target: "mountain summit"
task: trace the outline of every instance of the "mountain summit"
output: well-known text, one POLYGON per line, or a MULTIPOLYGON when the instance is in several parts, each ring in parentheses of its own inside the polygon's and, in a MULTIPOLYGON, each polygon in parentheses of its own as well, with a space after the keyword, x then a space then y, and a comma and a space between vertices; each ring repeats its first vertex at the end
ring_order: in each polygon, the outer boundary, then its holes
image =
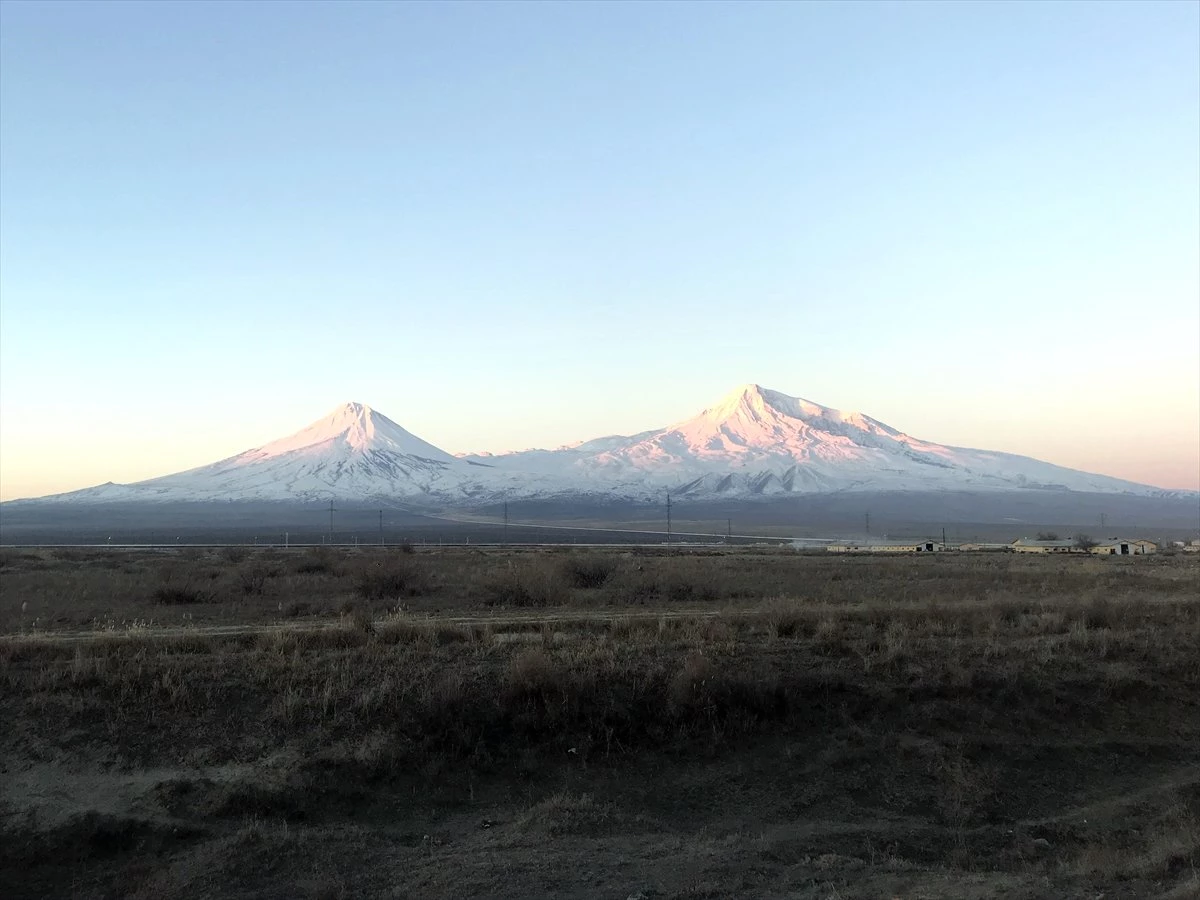
POLYGON ((328 415, 298 432, 235 458, 248 461, 264 459, 319 447, 323 451, 336 448, 344 452, 361 454, 377 451, 448 463, 456 461, 451 455, 414 435, 387 417, 364 404, 351 401, 335 409, 328 415))
POLYGON ((999 490, 1034 489, 1148 493, 1154 489, 1106 476, 1088 474, 1015 455, 947 446, 917 439, 860 412, 845 412, 754 384, 740 386, 697 415, 667 427, 627 437, 611 436, 552 451, 531 451, 487 457, 498 468, 522 469, 585 489, 629 497, 650 496, 669 490, 676 494, 730 498, 849 491, 999 490))
POLYGON ((737 499, 838 492, 883 491, 1069 491, 1158 495, 1157 489, 1101 475, 1088 474, 1017 455, 953 447, 920 440, 859 412, 845 412, 754 384, 741 385, 695 416, 664 428, 628 436, 614 435, 556 449, 481 456, 454 457, 362 403, 347 403, 294 434, 207 466, 130 485, 109 484, 51 498, 57 501, 96 502, 349 499, 455 505, 493 502, 499 499, 553 499, 648 500, 669 493, 700 498, 737 499))
POLYGON ((824 434, 848 436, 855 433, 894 436, 899 433, 875 420, 858 413, 845 413, 799 397, 793 397, 752 383, 736 389, 697 416, 676 425, 673 429, 693 445, 704 444, 702 450, 715 450, 738 454, 754 448, 772 451, 794 450, 810 436, 824 434))
POLYGON ((281 501, 304 499, 356 498, 408 498, 459 492, 473 467, 420 438, 365 404, 351 401, 291 435, 206 466, 129 485, 105 485, 60 496, 64 500, 74 499, 98 502, 253 500, 281 501))

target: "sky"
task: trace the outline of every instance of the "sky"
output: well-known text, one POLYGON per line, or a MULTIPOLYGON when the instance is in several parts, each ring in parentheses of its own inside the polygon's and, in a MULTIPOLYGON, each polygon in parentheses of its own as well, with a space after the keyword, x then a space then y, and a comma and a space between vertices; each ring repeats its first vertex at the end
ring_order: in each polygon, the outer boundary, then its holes
POLYGON ((0 499, 157 476, 214 461, 295 431, 349 400, 364 402, 449 452, 519 450, 659 427, 691 416, 747 381, 875 418, 929 441, 1012 452, 1163 487, 1200 489, 1200 3, 1028 3, 40 3, 0 2, 0 499))

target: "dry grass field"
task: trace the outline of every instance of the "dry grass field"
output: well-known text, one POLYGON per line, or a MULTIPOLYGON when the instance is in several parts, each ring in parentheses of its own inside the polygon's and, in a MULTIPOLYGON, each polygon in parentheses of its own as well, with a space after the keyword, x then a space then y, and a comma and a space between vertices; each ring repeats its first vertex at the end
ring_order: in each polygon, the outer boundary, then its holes
POLYGON ((1112 560, 945 554, 887 559, 764 551, 468 550, 432 551, 4 551, 0 569, 0 897, 905 897, 1188 898, 1200 895, 1200 559, 1180 556, 1112 560))

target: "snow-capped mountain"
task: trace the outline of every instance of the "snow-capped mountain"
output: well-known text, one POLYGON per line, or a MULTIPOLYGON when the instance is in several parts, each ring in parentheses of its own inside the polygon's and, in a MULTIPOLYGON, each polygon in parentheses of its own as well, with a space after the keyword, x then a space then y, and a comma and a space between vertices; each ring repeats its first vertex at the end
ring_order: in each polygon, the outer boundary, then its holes
POLYGON ((734 497, 872 490, 994 490, 1035 489, 1104 492, 1158 493, 1157 489, 1106 476, 1085 473, 1017 455, 945 446, 914 438, 859 412, 848 413, 751 384, 739 387, 696 416, 666 428, 626 437, 610 436, 550 451, 538 450, 470 459, 486 461, 499 470, 524 470, 580 490, 635 496, 670 489, 679 494, 734 497))
POLYGON ((156 501, 283 500, 354 497, 359 498, 442 496, 470 496, 470 472, 479 466, 457 458, 418 437, 367 405, 350 402, 296 433, 213 464, 129 485, 107 484, 58 496, 54 499, 100 502, 156 501))
POLYGON ((128 485, 109 484, 43 499, 65 502, 261 501, 355 499, 450 505, 498 500, 571 498, 646 499, 668 492, 697 498, 750 499, 794 494, 867 491, 1067 491, 1161 495, 1161 490, 1106 476, 1085 473, 1017 455, 945 446, 914 438, 861 413, 848 413, 751 384, 740 387, 700 414, 663 429, 627 436, 609 436, 553 450, 455 457, 416 436, 364 404, 349 403, 293 435, 204 467, 128 485))

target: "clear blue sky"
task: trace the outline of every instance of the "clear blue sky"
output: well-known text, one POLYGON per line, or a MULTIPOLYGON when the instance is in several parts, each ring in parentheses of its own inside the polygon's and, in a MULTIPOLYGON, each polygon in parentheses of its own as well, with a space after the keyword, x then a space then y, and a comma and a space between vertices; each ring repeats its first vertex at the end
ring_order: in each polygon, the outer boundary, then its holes
POLYGON ((859 409, 926 440, 1011 451, 1168 487, 1200 484, 1200 6, 1196 3, 480 3, 5 3, 0 4, 0 494, 6 498, 158 475, 222 458, 297 429, 348 399, 366 402, 450 452, 541 446, 658 426, 692 415, 738 383, 751 381, 843 409, 859 409))

